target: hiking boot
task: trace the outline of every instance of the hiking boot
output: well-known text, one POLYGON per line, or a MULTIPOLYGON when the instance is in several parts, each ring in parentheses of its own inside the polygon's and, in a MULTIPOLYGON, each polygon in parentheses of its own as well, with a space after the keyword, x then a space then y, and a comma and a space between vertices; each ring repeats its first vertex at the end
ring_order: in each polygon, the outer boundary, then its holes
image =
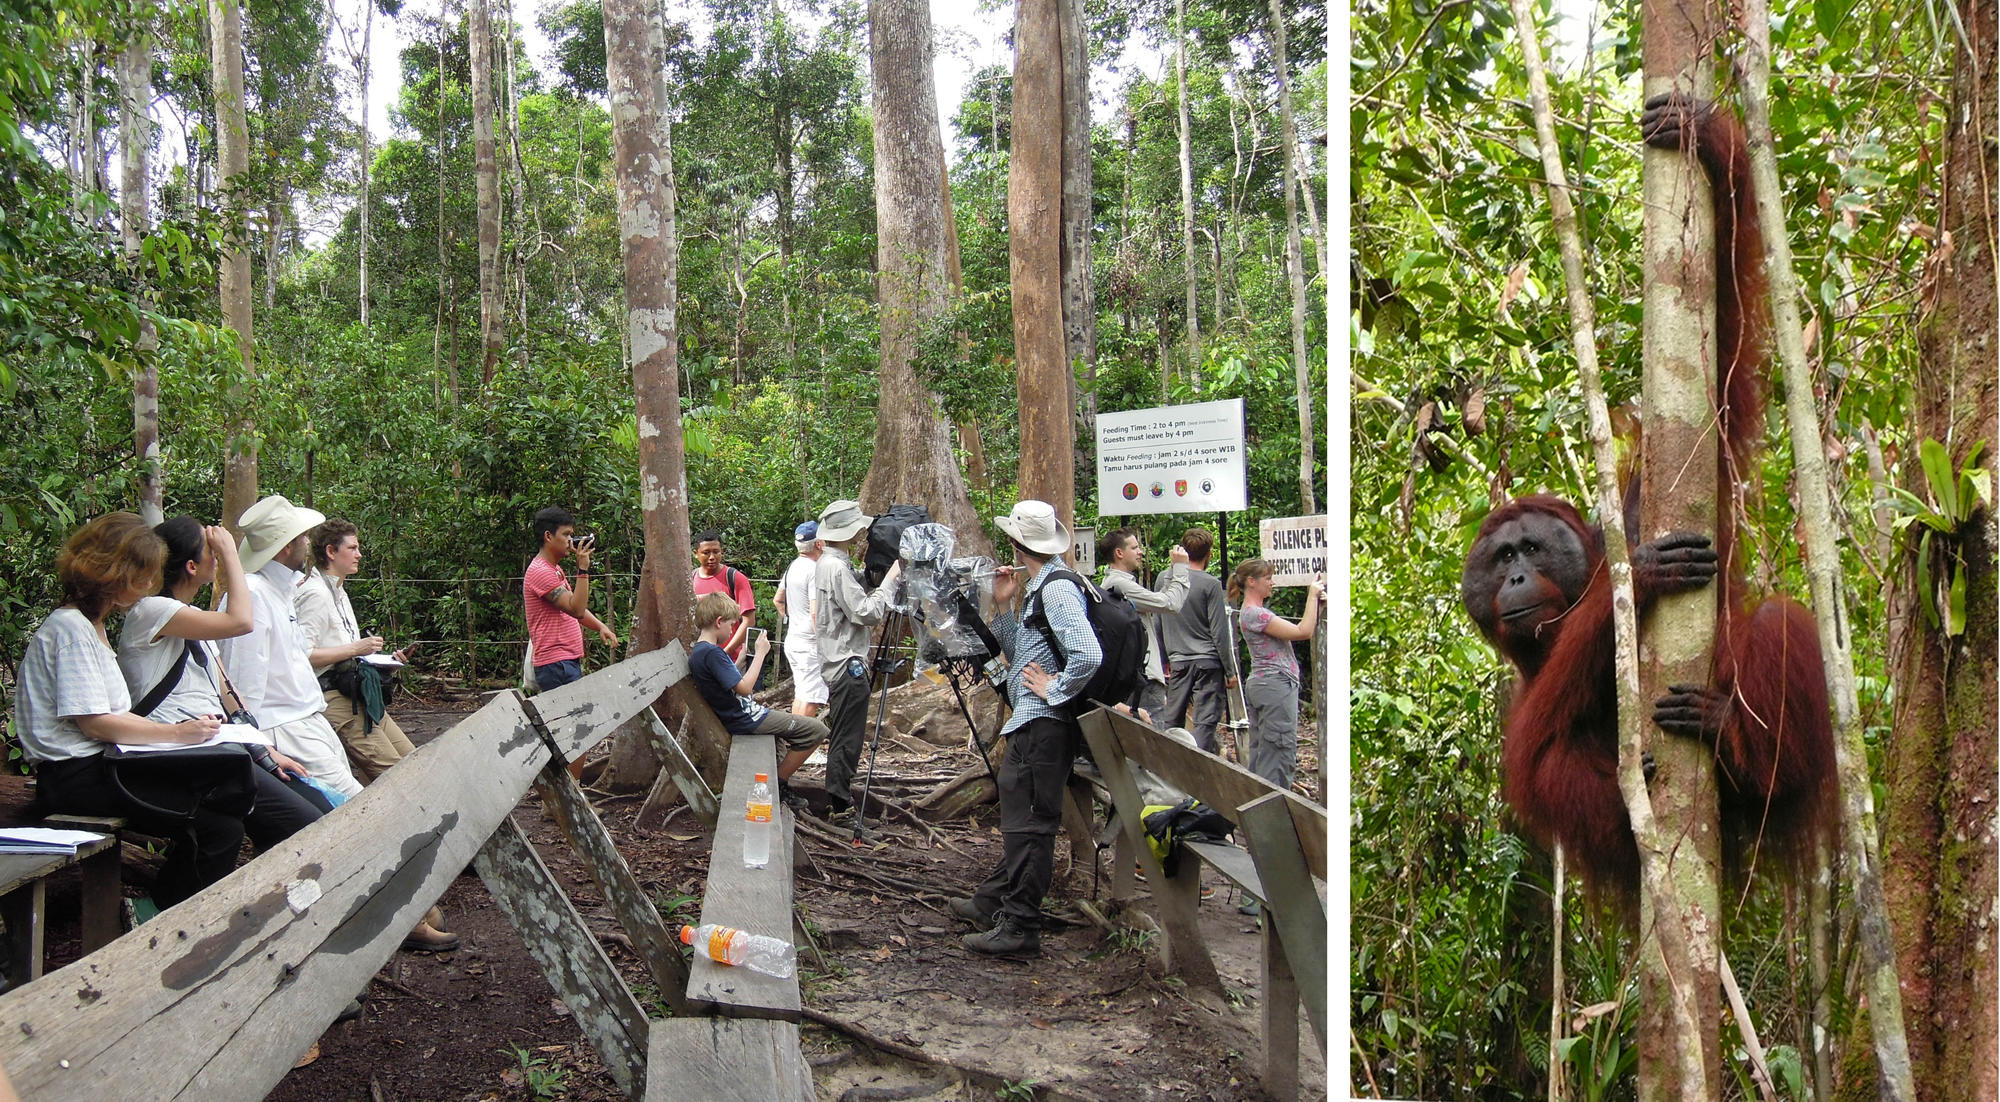
POLYGON ((1004 913, 999 914, 993 927, 985 932, 965 935, 961 939, 961 944, 968 949, 982 954, 1039 956, 1041 948, 1040 930, 1025 927, 1018 918, 1004 913))
POLYGON ((983 911, 974 897, 954 897, 949 900, 949 908, 954 915, 981 930, 986 930, 993 924, 995 913, 983 911))
POLYGON ((1262 913, 1262 909, 1257 899, 1253 897, 1246 897, 1244 902, 1237 909, 1239 914, 1247 916, 1258 916, 1262 913))
POLYGON ((425 952, 443 952, 457 949, 462 941, 457 933, 436 930, 426 922, 420 922, 406 937, 402 944, 403 950, 425 952))
POLYGON ((851 806, 836 808, 831 811, 828 821, 833 827, 843 829, 854 829, 859 823, 859 816, 857 810, 851 806))
POLYGON ((805 812, 809 810, 810 804, 806 798, 798 794, 788 783, 781 781, 778 787, 779 800, 785 806, 796 812, 805 812))

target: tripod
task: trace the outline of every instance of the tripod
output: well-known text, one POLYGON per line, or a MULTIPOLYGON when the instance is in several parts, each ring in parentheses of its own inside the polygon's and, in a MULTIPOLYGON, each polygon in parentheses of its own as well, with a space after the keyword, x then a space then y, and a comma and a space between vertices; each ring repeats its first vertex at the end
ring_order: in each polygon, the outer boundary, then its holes
POLYGON ((864 836, 866 804, 870 793, 881 732, 887 709, 887 698, 893 676, 906 662, 894 654, 894 641, 901 639, 901 628, 907 628, 908 613, 892 610, 885 618, 873 650, 870 673, 871 683, 879 677, 880 686, 868 763, 861 800, 856 804, 856 819, 852 844, 859 847, 864 836))

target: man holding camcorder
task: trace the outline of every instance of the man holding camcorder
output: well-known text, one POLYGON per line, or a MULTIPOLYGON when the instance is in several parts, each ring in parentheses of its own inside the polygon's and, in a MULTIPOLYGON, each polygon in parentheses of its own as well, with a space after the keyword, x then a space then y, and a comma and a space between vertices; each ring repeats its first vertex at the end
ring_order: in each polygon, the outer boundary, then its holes
MULTIPOLYGON (((561 507, 551 506, 536 512, 532 524, 539 551, 524 574, 523 590, 533 672, 537 690, 543 693, 581 678, 583 650, 582 626, 589 625, 609 647, 617 647, 617 635, 590 612, 588 604, 594 537, 576 537, 574 516, 561 507), (574 553, 577 562, 573 589, 560 563, 574 553)), ((582 757, 569 766, 573 776, 581 775, 582 757)))
POLYGON ((1059 557, 1071 548, 1071 535, 1047 502, 1026 499, 995 523, 1010 539, 1018 566, 994 576, 992 629, 1009 658, 1008 694, 1014 711, 1000 732, 1008 741, 998 780, 1004 853, 997 867, 972 897, 951 900, 953 912, 983 929, 961 939, 966 948, 986 954, 1040 954, 1041 904, 1052 882, 1055 839, 1062 827, 1062 807, 1080 730, 1068 705, 1083 691, 1102 660, 1102 650, 1090 624, 1082 588, 1074 584, 1047 584, 1064 565, 1059 557), (1024 575, 1029 578, 1020 617, 1011 607, 1024 575))

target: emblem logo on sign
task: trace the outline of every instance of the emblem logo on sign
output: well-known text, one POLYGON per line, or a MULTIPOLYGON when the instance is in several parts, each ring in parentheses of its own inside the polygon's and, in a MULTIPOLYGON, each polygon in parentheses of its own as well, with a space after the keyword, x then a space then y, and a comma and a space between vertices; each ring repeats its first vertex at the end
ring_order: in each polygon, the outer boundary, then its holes
POLYGON ((1155 498, 1161 497, 1164 492, 1164 488, 1162 484, 1158 482, 1153 482, 1150 487, 1151 496, 1155 498))
POLYGON ((1138 487, 1136 483, 1128 483, 1123 486, 1122 492, 1123 496, 1126 500, 1134 500, 1138 495, 1138 487))
POLYGON ((1188 481, 1185 479, 1176 480, 1175 487, 1176 496, 1186 496, 1188 489, 1188 481))
POLYGON ((1201 484, 1201 490, 1203 494, 1209 494, 1213 493, 1214 487, 1214 482, 1210 479, 1204 479, 1201 484))

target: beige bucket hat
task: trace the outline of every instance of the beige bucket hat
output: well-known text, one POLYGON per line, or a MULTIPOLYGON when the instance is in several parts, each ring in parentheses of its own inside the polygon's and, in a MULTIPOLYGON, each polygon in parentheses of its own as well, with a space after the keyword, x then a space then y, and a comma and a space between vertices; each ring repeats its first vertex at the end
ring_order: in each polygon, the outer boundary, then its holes
POLYGON ((817 539, 837 543, 851 538, 857 533, 871 525, 874 518, 861 512, 857 501, 843 499, 832 502, 823 510, 818 519, 817 539))
POLYGON ((276 554, 298 537, 316 527, 326 519, 324 515, 312 509, 296 506, 282 495, 271 495, 260 500, 244 511, 238 522, 243 535, 239 545, 239 556, 245 572, 255 572, 270 562, 276 554))
POLYGON ((1009 515, 996 518, 996 525, 1012 539, 1038 554, 1053 556, 1064 554, 1071 550, 1072 542, 1070 531, 1060 522, 1052 505, 1041 500, 1027 499, 1016 504, 1009 515))

